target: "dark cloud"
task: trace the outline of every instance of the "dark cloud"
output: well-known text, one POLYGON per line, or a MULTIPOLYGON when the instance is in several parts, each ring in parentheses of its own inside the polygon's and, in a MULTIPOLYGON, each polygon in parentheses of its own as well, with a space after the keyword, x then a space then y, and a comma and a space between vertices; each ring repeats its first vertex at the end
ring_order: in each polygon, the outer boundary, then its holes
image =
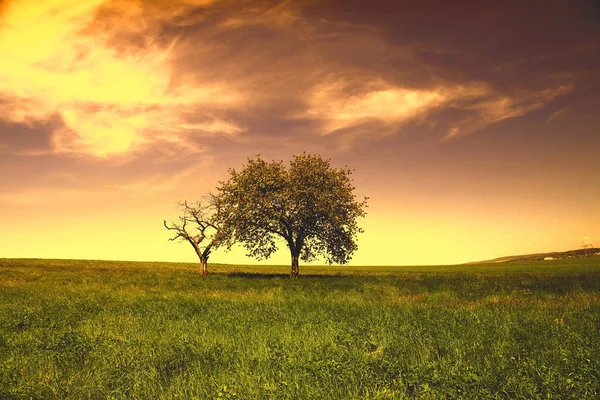
POLYGON ((47 121, 42 121, 37 124, 27 125, 0 121, 0 153, 7 154, 31 154, 43 153, 52 151, 51 138, 51 132, 62 125, 60 118, 56 117, 47 121))
MULTIPOLYGON (((428 1, 404 1, 393 2, 375 1, 367 3, 351 0, 327 2, 305 11, 312 18, 320 17, 335 21, 351 22, 378 28, 391 45, 409 46, 424 63, 435 70, 435 74, 446 79, 468 80, 472 79, 483 80, 500 85, 506 84, 523 85, 523 74, 538 80, 552 79, 549 75, 564 71, 573 74, 582 68, 581 61, 594 59, 598 62, 592 47, 597 45, 598 38, 592 39, 591 34, 598 27, 585 14, 585 4, 581 1, 522 1, 494 2, 464 1, 460 2, 428 1)), ((529 81, 528 85, 536 85, 535 81, 529 81)), ((542 85, 548 81, 536 83, 542 85)))
MULTIPOLYGON (((308 148, 342 152, 387 143, 405 146, 473 134, 509 118, 523 118, 544 109, 548 119, 562 103, 564 95, 575 101, 581 92, 592 91, 598 83, 596 74, 598 41, 584 2, 465 2, 421 1, 417 2, 311 1, 214 1, 191 0, 174 2, 108 3, 96 10, 93 21, 81 33, 86 39, 100 37, 111 53, 101 53, 108 65, 132 71, 150 63, 147 72, 153 87, 143 89, 153 94, 165 89, 165 97, 155 97, 142 107, 121 104, 117 93, 104 102, 104 87, 92 86, 91 100, 84 105, 74 93, 56 101, 55 107, 66 106, 72 118, 61 131, 55 122, 47 122, 42 135, 22 133, 10 140, 4 139, 4 151, 18 151, 17 146, 51 150, 48 131, 59 130, 58 150, 73 156, 91 154, 113 157, 115 162, 134 176, 138 173, 152 174, 154 166, 185 170, 191 159, 232 147, 248 152, 263 148, 277 150, 308 148), (130 136, 122 143, 103 142, 103 134, 115 135, 121 129, 130 136)), ((104 72, 105 64, 93 65, 92 73, 104 72)), ((138 95, 130 101, 143 102, 145 97, 138 95)), ((579 108, 572 107, 573 117, 579 108)))
MULTIPOLYGON (((86 153, 101 156, 145 154, 153 144, 164 154, 177 147, 184 152, 204 151, 212 136, 222 136, 245 143, 281 133, 282 144, 317 139, 348 149, 359 139, 410 133, 402 127, 417 122, 423 134, 438 137, 471 135, 481 128, 507 118, 519 117, 543 108, 567 93, 594 84, 595 61, 590 55, 596 51, 599 43, 590 33, 591 26, 583 16, 584 3, 501 2, 384 2, 342 1, 321 2, 180 0, 167 4, 161 1, 108 3, 95 10, 94 18, 83 30, 71 29, 84 46, 61 47, 60 58, 74 57, 73 66, 90 94, 83 96, 74 88, 55 98, 50 94, 57 87, 28 88, 28 94, 45 93, 38 103, 49 107, 44 112, 62 113, 66 128, 54 133, 57 151, 73 154, 86 153), (96 79, 88 81, 85 76, 106 75, 106 70, 121 73, 121 85, 96 79)), ((70 76, 59 77, 69 83, 70 76)), ((75 21, 66 14, 65 21, 75 21)))

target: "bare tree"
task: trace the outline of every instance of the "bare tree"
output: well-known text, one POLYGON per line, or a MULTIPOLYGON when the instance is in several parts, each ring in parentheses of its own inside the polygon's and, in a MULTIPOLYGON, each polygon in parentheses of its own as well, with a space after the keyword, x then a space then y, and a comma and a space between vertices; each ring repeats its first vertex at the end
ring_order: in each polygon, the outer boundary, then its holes
POLYGON ((217 196, 209 194, 206 202, 199 201, 190 205, 187 201, 180 202, 179 205, 182 209, 183 215, 178 217, 180 223, 172 223, 168 224, 166 220, 163 221, 165 228, 169 230, 174 231, 175 235, 168 241, 187 241, 194 249, 200 261, 201 271, 201 275, 206 275, 208 272, 208 260, 212 250, 216 249, 223 241, 222 234, 216 221, 220 208, 220 203, 217 196))

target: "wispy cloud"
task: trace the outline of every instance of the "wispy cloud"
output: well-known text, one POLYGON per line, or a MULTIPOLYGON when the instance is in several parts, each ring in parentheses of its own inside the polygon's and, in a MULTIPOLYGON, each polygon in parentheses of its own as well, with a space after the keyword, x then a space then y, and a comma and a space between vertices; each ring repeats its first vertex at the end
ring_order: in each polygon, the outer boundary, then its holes
POLYGON ((470 116, 455 119, 449 129, 445 139, 451 139, 473 133, 486 126, 506 119, 520 116, 534 110, 542 108, 555 98, 570 91, 572 87, 568 85, 537 91, 525 91, 509 94, 501 94, 483 82, 473 82, 461 84, 440 81, 433 85, 419 87, 405 87, 376 78, 361 77, 353 80, 335 80, 315 86, 308 96, 308 109, 305 115, 322 121, 322 135, 347 130, 356 134, 362 125, 367 125, 361 132, 365 135, 385 135, 396 132, 408 121, 429 119, 432 124, 436 124, 436 112, 443 108, 466 112, 470 116))
POLYGON ((450 139, 471 134, 484 127, 497 122, 507 119, 521 116, 535 110, 541 109, 557 97, 565 94, 572 90, 572 85, 562 85, 557 87, 549 88, 540 91, 530 90, 522 90, 516 93, 507 94, 497 93, 490 89, 486 90, 482 90, 478 93, 473 93, 474 96, 459 97, 452 107, 472 112, 473 114, 469 117, 457 120, 454 126, 449 129, 446 139, 450 139))
MULTIPOLYGON (((205 148, 201 140, 218 136, 233 138, 259 136, 247 129, 245 117, 256 120, 265 115, 290 120, 310 120, 310 125, 301 135, 383 136, 398 133, 408 122, 417 121, 443 132, 448 140, 474 133, 488 125, 542 108, 571 89, 569 85, 512 90, 480 80, 472 80, 465 74, 454 80, 427 61, 423 43, 392 43, 377 26, 309 17, 300 11, 307 1, 264 1, 230 2, 214 0, 175 0, 167 2, 88 0, 9 0, 0 14, 0 53, 7 62, 0 63, 0 118, 16 123, 32 125, 54 118, 63 122, 52 133, 52 152, 106 157, 126 155, 158 145, 170 154, 203 152, 205 148), (459 111, 449 120, 440 120, 439 113, 446 110, 459 111)), ((26 154, 44 153, 37 149, 26 154)))
POLYGON ((203 83, 181 79, 173 86, 170 60, 174 41, 163 43, 152 29, 160 19, 172 19, 194 6, 210 3, 206 0, 174 2, 172 6, 154 10, 150 13, 137 2, 106 2, 99 0, 51 0, 44 2, 32 0, 13 0, 4 8, 0 23, 0 52, 4 60, 0 65, 0 92, 3 98, 0 108, 4 119, 19 123, 33 124, 59 114, 65 126, 53 132, 54 151, 107 156, 124 153, 149 142, 162 139, 185 146, 185 141, 181 137, 192 128, 200 134, 216 135, 222 126, 224 134, 230 135, 242 131, 240 127, 216 117, 207 111, 234 106, 242 100, 242 95, 225 82, 214 81, 203 83), (112 42, 120 35, 138 35, 141 40, 136 46, 115 46, 112 42), (207 117, 201 123, 189 124, 189 117, 198 118, 197 108, 202 108, 207 117), (103 15, 111 22, 109 31, 94 29, 104 21, 96 18, 103 15), (169 131, 173 139, 164 136, 164 130, 169 131))
POLYGON ((583 236, 582 239, 582 240, 584 243, 585 244, 589 244, 594 241, 600 241, 600 237, 583 236))
POLYGON ((115 202, 133 204, 143 201, 150 201, 155 198, 168 198, 174 201, 191 196, 197 196, 197 193, 210 188, 215 179, 214 172, 214 157, 204 151, 193 165, 176 171, 155 169, 141 176, 129 170, 129 175, 118 178, 104 179, 97 174, 93 176, 97 182, 79 182, 77 171, 52 173, 44 183, 42 187, 29 188, 21 190, 0 193, 0 204, 4 207, 47 207, 58 206, 62 208, 77 207, 88 207, 94 204, 104 205, 115 202))
POLYGON ((307 116, 323 120, 323 129, 322 134, 326 135, 344 129, 351 128, 370 121, 376 121, 389 126, 396 126, 434 107, 438 106, 447 100, 446 95, 438 90, 422 90, 399 87, 381 80, 363 82, 341 80, 317 85, 312 91, 308 100, 307 116))
POLYGON ((568 107, 564 107, 557 111, 552 114, 547 120, 548 123, 565 118, 571 113, 571 109, 568 107))
POLYGON ((299 16, 292 10, 293 2, 289 0, 286 0, 276 3, 271 7, 258 6, 242 9, 230 16, 224 19, 220 24, 221 27, 238 28, 245 26, 258 25, 263 25, 271 27, 288 27, 295 22, 299 20, 299 16))

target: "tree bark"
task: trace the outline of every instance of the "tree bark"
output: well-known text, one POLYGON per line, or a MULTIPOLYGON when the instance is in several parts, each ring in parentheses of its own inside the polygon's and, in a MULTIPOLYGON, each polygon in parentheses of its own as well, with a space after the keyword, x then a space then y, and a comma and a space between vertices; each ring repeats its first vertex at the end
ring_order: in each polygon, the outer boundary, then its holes
POLYGON ((208 259, 201 251, 197 246, 195 246, 195 250, 200 262, 200 271, 201 275, 207 275, 208 271, 208 259))
POLYGON ((297 278, 299 274, 299 257, 296 255, 292 255, 292 264, 291 269, 290 278, 293 279, 297 278))

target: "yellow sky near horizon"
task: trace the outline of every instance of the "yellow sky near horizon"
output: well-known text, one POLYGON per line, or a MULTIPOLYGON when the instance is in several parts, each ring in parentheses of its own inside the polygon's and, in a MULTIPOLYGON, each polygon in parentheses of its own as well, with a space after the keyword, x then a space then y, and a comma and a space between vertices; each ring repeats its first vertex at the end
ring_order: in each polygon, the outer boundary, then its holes
MULTIPOLYGON (((374 2, 366 7, 359 2, 254 0, 242 3, 222 0, 7 0, 0 9, 0 257, 20 257, 196 261, 191 246, 171 243, 161 221, 177 219, 177 201, 196 200, 227 177, 227 168, 239 168, 251 156, 287 161, 303 151, 324 155, 337 167, 353 168, 357 195, 371 198, 352 265, 411 265, 460 263, 509 255, 580 248, 584 244, 600 245, 599 175, 600 126, 597 63, 598 37, 595 22, 582 3, 557 2, 535 17, 512 4, 463 3, 460 13, 439 1, 431 8, 425 4, 374 2)), ((239 249, 228 253, 217 251, 211 262, 255 264, 239 249)), ((268 263, 287 264, 290 258, 284 244, 268 263)))

